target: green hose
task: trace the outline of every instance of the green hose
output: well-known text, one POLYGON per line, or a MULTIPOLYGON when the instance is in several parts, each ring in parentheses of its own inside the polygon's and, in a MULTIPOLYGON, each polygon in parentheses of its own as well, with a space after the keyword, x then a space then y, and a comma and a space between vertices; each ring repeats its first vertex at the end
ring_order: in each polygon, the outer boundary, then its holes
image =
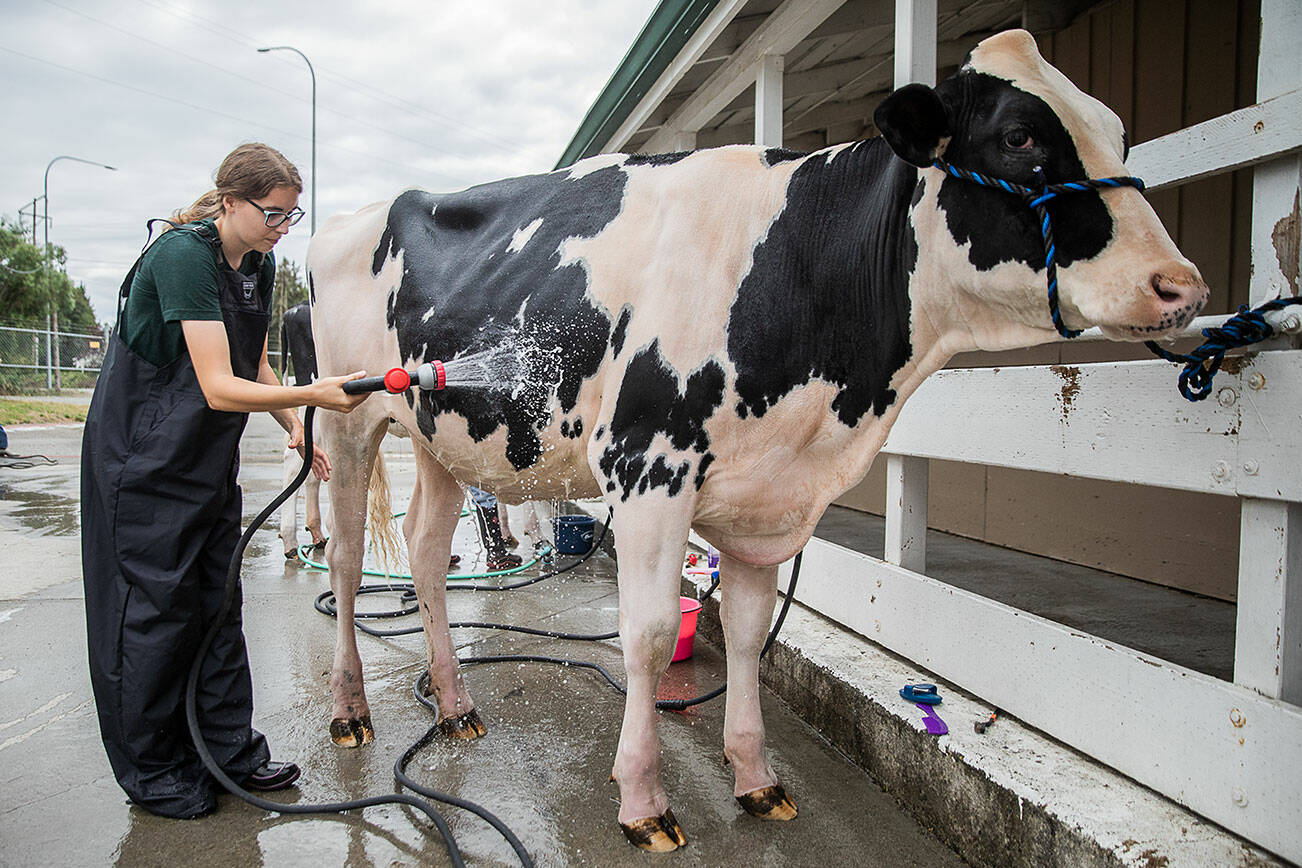
MULTIPOLYGON (((456 573, 447 575, 447 580, 458 580, 486 578, 517 574, 537 564, 541 558, 537 556, 513 568, 505 570, 476 573, 456 573)), ((311 550, 311 545, 305 545, 300 548, 299 555, 304 564, 310 568, 323 571, 330 571, 328 565, 311 560, 304 552, 311 550)), ((402 573, 389 573, 363 568, 362 575, 385 578, 407 580, 414 579, 410 574, 402 573)))

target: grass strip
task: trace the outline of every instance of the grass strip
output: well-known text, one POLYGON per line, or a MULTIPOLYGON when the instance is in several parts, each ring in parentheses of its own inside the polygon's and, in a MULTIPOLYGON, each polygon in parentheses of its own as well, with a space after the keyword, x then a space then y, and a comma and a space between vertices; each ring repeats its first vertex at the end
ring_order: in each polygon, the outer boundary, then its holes
POLYGON ((0 397, 0 425, 8 426, 43 423, 85 422, 88 406, 76 404, 28 400, 20 398, 0 397))

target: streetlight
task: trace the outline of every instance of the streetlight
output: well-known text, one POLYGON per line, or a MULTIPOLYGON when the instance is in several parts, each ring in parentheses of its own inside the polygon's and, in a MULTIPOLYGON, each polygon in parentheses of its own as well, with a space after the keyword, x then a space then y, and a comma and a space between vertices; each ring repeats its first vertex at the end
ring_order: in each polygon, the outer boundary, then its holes
MULTIPOLYGON (((53 335, 58 329, 57 308, 50 297, 47 301, 47 388, 51 388, 55 384, 61 385, 58 369, 60 362, 57 344, 53 349, 53 357, 51 358, 53 335), (54 384, 50 383, 53 372, 54 384)), ((43 196, 44 204, 44 258, 47 264, 50 256, 49 239, 49 219, 48 181, 50 170, 55 163, 61 160, 70 160, 100 167, 112 171, 116 171, 116 167, 73 156, 62 155, 54 157, 48 164, 45 171, 43 196)), ((46 281, 50 280, 47 267, 46 281)))
POLYGON ((311 173, 310 234, 314 235, 315 229, 316 205, 315 199, 316 181, 316 83, 314 70, 310 61, 305 54, 291 45, 257 48, 258 53, 265 53, 277 50, 286 50, 291 51, 299 55, 307 65, 311 76, 312 86, 312 130, 311 143, 312 153, 311 160, 312 166, 311 173))

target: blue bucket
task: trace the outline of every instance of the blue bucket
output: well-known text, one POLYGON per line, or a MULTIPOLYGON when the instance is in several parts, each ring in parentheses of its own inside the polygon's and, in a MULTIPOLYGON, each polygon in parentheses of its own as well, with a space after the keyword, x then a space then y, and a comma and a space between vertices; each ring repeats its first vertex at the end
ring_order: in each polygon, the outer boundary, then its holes
POLYGON ((556 548, 559 553, 568 554, 586 554, 593 547, 595 519, 587 515, 562 515, 553 518, 556 548))

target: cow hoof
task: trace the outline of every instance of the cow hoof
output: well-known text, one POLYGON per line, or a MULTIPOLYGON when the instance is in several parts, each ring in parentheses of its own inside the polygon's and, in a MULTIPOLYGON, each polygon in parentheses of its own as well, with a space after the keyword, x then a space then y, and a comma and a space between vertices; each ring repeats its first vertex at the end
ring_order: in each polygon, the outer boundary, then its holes
POLYGON ((643 818, 627 823, 620 822, 620 826, 627 839, 634 845, 640 849, 653 852, 669 852, 687 845, 687 841, 670 808, 660 816, 643 818))
POLYGON ((447 718, 440 721, 438 725, 441 732, 450 738, 457 740, 471 740, 482 737, 487 734, 487 729, 474 709, 466 714, 453 718, 447 718))
POLYGON ((736 797, 737 802, 751 815, 766 820, 790 820, 798 816, 796 807, 781 785, 776 784, 746 793, 736 797))
POLYGON ((357 719, 350 719, 336 718, 331 721, 330 728, 331 740, 340 747, 357 748, 374 741, 374 732, 370 717, 368 715, 357 719))

